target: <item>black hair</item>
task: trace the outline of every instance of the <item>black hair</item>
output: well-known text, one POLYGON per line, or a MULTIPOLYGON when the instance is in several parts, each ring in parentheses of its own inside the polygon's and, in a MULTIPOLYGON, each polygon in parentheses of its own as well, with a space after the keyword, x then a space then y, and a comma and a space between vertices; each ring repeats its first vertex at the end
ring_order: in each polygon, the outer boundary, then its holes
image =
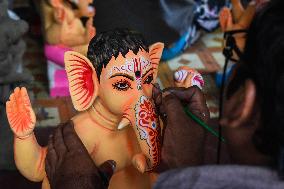
POLYGON ((235 70, 235 74, 228 86, 227 97, 228 98, 240 88, 244 83, 246 79, 252 79, 256 86, 257 102, 260 109, 260 126, 256 131, 253 137, 253 143, 259 151, 270 156, 276 161, 273 162, 277 163, 280 151, 284 146, 284 11, 284 0, 273 0, 257 13, 248 31, 245 48, 240 63, 235 70))
POLYGON ((131 50, 135 54, 137 54, 139 50, 144 50, 147 52, 149 51, 148 46, 145 41, 142 35, 138 32, 127 29, 115 29, 110 31, 109 31, 98 34, 90 41, 88 48, 87 56, 93 65, 96 70, 97 76, 100 81, 101 72, 103 67, 105 68, 109 62, 113 55, 116 59, 121 52, 123 57, 131 50))

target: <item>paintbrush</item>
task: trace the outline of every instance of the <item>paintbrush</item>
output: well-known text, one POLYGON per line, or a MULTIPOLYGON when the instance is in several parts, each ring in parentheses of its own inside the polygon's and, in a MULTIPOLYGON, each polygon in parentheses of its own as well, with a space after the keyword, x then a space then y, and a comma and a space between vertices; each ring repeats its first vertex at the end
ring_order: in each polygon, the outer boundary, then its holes
MULTIPOLYGON (((199 118, 197 116, 190 112, 187 106, 186 106, 182 109, 184 109, 185 114, 189 117, 199 125, 212 134, 218 138, 223 142, 225 142, 225 139, 221 136, 220 135, 220 134, 205 123, 199 118)), ((162 92, 162 90, 153 84, 152 84, 154 87, 160 91, 161 94, 162 92)), ((169 90, 168 92, 170 92, 169 90)))

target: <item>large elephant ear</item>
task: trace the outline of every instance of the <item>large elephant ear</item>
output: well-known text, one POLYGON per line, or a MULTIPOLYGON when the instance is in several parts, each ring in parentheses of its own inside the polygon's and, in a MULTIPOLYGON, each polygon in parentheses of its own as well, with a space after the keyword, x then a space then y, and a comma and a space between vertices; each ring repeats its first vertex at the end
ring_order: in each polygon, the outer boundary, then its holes
POLYGON ((69 83, 69 89, 71 96, 72 101, 75 109, 79 111, 83 111, 87 109, 91 106, 98 95, 99 82, 97 76, 95 69, 89 59, 77 52, 71 51, 67 51, 64 56, 65 68, 67 75, 69 83))
POLYGON ((158 70, 158 68, 162 54, 164 48, 164 44, 160 42, 156 42, 158 43, 155 43, 149 47, 149 54, 152 65, 154 69, 154 79, 155 81, 157 76, 158 70))

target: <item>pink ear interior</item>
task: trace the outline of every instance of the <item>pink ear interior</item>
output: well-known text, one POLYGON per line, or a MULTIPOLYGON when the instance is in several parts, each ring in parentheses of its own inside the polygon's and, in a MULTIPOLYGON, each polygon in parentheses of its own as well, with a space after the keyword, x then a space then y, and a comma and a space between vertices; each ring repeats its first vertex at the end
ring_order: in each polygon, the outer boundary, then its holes
POLYGON ((65 66, 69 82, 69 88, 74 106, 77 110, 82 111, 90 107, 91 106, 96 95, 97 91, 95 91, 97 87, 95 87, 96 82, 93 81, 93 74, 95 74, 95 71, 93 67, 87 58, 80 54, 72 51, 68 51, 65 55, 65 66))

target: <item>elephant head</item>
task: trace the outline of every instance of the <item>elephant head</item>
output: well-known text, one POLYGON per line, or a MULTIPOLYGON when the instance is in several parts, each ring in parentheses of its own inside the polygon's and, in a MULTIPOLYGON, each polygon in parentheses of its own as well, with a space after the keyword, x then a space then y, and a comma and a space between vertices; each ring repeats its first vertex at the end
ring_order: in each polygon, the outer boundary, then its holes
POLYGON ((74 107, 79 111, 87 110, 95 104, 98 100, 114 115, 118 116, 117 130, 120 130, 130 125, 134 130, 142 152, 133 156, 132 161, 139 171, 143 172, 151 170, 158 165, 160 158, 160 145, 161 131, 159 123, 159 119, 155 111, 154 105, 151 98, 152 94, 153 84, 157 77, 158 67, 164 44, 162 43, 156 43, 148 48, 145 44, 141 35, 128 30, 115 30, 99 34, 92 39, 89 45, 88 53, 87 57, 75 52, 71 51, 65 53, 65 66, 69 82, 69 88, 74 107))

